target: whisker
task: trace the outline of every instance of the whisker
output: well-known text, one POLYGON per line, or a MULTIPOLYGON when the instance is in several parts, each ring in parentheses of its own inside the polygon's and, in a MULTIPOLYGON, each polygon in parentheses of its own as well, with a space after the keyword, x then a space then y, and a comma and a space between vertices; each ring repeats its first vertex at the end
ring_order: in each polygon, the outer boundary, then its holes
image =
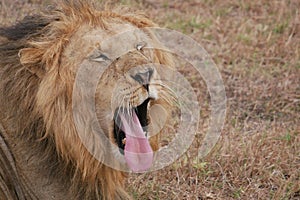
MULTIPOLYGON (((119 104, 118 113, 117 111, 117 116, 119 116, 120 112, 124 113, 124 107, 122 105, 125 99, 125 95, 124 95, 120 103, 119 104)), ((119 98, 118 97, 118 99, 119 99, 119 98)))
POLYGON ((155 85, 161 88, 160 90, 160 94, 164 100, 165 100, 170 104, 174 104, 179 105, 178 97, 177 96, 173 90, 168 86, 162 83, 156 83, 155 85))

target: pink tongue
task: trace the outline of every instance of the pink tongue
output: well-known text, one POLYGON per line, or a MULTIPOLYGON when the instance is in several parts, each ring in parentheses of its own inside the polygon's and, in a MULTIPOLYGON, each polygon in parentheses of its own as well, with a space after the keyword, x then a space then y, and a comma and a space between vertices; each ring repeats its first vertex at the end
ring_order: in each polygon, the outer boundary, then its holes
POLYGON ((151 166, 153 161, 153 151, 148 141, 142 128, 138 118, 135 112, 134 113, 133 111, 132 116, 128 116, 128 114, 120 114, 121 122, 122 120, 122 125, 121 129, 125 132, 126 138, 126 142, 124 152, 125 159, 127 163, 127 164, 131 169, 132 171, 136 172, 140 172, 148 170, 151 166))

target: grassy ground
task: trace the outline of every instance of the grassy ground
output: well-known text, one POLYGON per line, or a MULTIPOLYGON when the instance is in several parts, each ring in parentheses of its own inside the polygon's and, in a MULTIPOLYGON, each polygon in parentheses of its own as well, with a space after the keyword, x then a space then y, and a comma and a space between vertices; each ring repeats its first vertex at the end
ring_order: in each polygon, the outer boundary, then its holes
MULTIPOLYGON (((196 151, 201 141, 195 141, 189 151, 180 159, 170 166, 159 171, 141 175, 131 175, 127 183, 128 189, 137 199, 277 199, 287 200, 292 199, 300 199, 300 0, 176 0, 172 1, 160 0, 121 0, 113 3, 123 4, 143 10, 155 21, 162 26, 178 30, 190 36, 200 43, 209 53, 217 65, 223 77, 228 100, 227 107, 227 119, 220 139, 213 152, 205 158, 195 163, 196 151)), ((42 1, 38 0, 0 0, 0 25, 10 24, 23 16, 36 10, 42 1)), ((205 127, 207 123, 206 117, 210 115, 208 105, 203 105, 201 127, 205 127)), ((204 85, 200 95, 201 102, 208 102, 207 92, 204 85)), ((198 86, 199 82, 195 78, 191 85, 198 86)))

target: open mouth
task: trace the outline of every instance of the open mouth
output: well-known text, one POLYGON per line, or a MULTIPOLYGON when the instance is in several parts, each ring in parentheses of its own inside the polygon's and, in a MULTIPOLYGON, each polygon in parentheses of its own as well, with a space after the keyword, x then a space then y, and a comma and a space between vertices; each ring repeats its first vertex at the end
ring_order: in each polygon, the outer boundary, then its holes
POLYGON ((147 109, 150 99, 147 99, 140 105, 136 107, 131 110, 127 110, 122 108, 118 108, 115 113, 114 120, 114 138, 118 146, 120 151, 124 156, 127 164, 133 171, 137 172, 144 171, 150 168, 152 164, 153 158, 153 151, 147 138, 147 131, 148 119, 147 117, 148 113, 147 109))
MULTIPOLYGON (((122 111, 122 108, 117 108, 119 109, 116 109, 114 117, 114 137, 115 141, 119 148, 120 153, 124 155, 124 151, 126 142, 126 136, 125 132, 121 129, 122 123, 121 118, 119 114, 121 112, 127 112, 127 110, 122 111)), ((129 112, 134 112, 137 116, 141 126, 144 132, 145 136, 147 136, 147 131, 148 120, 147 116, 148 114, 147 109, 150 99, 146 99, 142 104, 134 108, 129 112)))

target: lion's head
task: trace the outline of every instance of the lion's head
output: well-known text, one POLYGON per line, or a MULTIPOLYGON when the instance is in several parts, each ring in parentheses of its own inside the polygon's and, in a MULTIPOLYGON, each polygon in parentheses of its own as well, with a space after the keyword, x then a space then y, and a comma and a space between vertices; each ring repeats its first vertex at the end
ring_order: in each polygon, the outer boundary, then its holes
MULTIPOLYGON (((116 11, 96 11, 91 5, 75 0, 62 2, 59 7, 42 16, 35 16, 25 23, 37 23, 38 27, 32 32, 26 32, 23 37, 16 40, 23 43, 17 48, 20 64, 14 71, 23 71, 15 79, 19 82, 33 80, 35 84, 29 84, 27 88, 16 89, 17 85, 13 86, 5 92, 15 93, 15 104, 19 101, 27 101, 24 105, 24 112, 31 112, 30 117, 19 117, 18 120, 25 121, 30 126, 38 121, 42 124, 40 130, 35 129, 34 136, 54 141, 53 145, 61 160, 73 173, 72 185, 76 187, 85 187, 81 182, 85 183, 86 189, 81 189, 85 194, 89 193, 90 197, 108 199, 123 199, 128 197, 122 188, 124 173, 101 163, 113 156, 123 156, 126 165, 133 171, 143 171, 149 169, 152 164, 154 153, 159 147, 159 136, 154 128, 159 126, 154 116, 163 115, 158 108, 151 113, 150 108, 158 105, 165 107, 171 100, 171 92, 166 89, 161 82, 159 70, 156 66, 161 65, 168 67, 172 66, 171 58, 167 53, 160 50, 147 48, 158 42, 147 28, 157 26, 141 14, 129 14, 126 10, 120 9, 116 11), (98 137, 99 131, 109 142, 103 141, 103 137, 98 137), (100 129, 95 131, 95 123, 99 125, 100 129), (95 109, 95 114, 89 110, 90 106, 95 109), (20 100, 18 92, 26 98, 20 100), (96 76, 92 76, 100 71, 96 76)), ((117 161, 116 165, 124 165, 117 161)), ((7 35, 8 40, 14 40, 7 35)), ((10 68, 7 73, 13 73, 10 68)))
MULTIPOLYGON (((75 45, 70 48, 66 48, 64 52, 65 62, 67 63, 81 57, 81 59, 76 66, 76 83, 73 89, 73 114, 77 120, 75 123, 79 133, 90 153, 94 154, 105 150, 97 149, 95 146, 105 147, 105 149, 113 143, 112 149, 113 155, 107 153, 105 157, 119 156, 115 154, 123 154, 126 162, 129 168, 134 171, 143 171, 150 168, 153 160, 153 151, 158 150, 158 138, 157 131, 150 124, 150 106, 164 104, 170 100, 167 96, 171 94, 164 86, 161 82, 159 74, 160 65, 171 68, 171 60, 165 52, 155 49, 150 48, 157 42, 149 30, 140 28, 136 24, 127 21, 118 16, 114 18, 108 18, 100 23, 105 29, 97 27, 89 28, 84 26, 80 27, 85 31, 77 31, 70 40, 81 41, 80 43, 74 42, 75 45), (98 131, 93 128, 93 136, 82 134, 86 132, 87 124, 93 124, 96 119, 92 113, 97 112, 98 131), (110 144, 103 144, 106 138, 97 137, 97 134, 104 133, 109 140, 110 144), (85 118, 78 119, 76 115, 85 116, 85 118), (82 51, 74 52, 74 49, 81 49, 82 51), (95 101, 90 101, 91 98, 95 98, 95 101), (74 105, 78 98, 79 103, 74 105), (95 110, 92 109, 95 103, 95 110)), ((110 167, 116 167, 114 161, 108 161, 110 167)), ((100 160, 106 159, 100 154, 100 160)), ((160 117, 164 120, 164 115, 160 117)))

